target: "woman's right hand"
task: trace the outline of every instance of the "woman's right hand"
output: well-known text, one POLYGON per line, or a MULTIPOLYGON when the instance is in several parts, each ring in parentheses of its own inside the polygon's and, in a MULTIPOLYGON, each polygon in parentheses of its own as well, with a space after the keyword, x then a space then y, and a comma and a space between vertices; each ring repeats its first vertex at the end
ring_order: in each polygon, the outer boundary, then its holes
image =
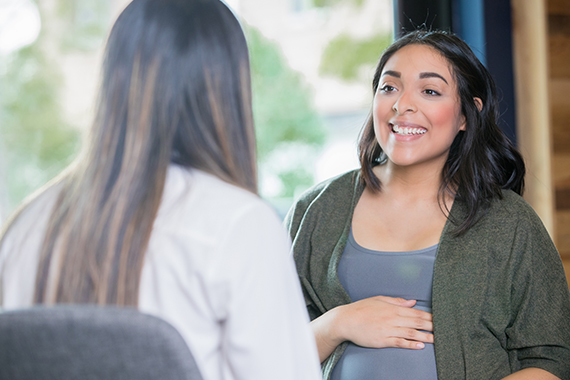
POLYGON ((311 322, 317 345, 321 362, 325 360, 339 344, 345 341, 350 341, 362 347, 375 348, 394 347, 412 349, 422 349, 425 343, 433 343, 433 334, 424 331, 433 332, 432 314, 412 308, 417 301, 383 296, 376 296, 338 307, 331 310, 311 322))

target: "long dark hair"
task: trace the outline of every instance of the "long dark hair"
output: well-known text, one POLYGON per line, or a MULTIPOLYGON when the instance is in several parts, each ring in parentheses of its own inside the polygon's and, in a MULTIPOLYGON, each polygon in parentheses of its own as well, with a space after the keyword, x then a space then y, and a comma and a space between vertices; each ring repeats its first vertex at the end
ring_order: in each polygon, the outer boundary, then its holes
POLYGON ((35 302, 90 303, 128 305, 137 305, 139 285, 144 257, 163 192, 167 169, 171 164, 200 169, 257 194, 254 133, 252 117, 249 62, 247 46, 240 24, 230 10, 220 0, 134 0, 126 7, 113 26, 106 48, 102 82, 95 119, 84 150, 78 159, 57 181, 61 190, 48 223, 37 273, 35 302))
MULTIPOLYGON (((415 44, 428 46, 439 52, 449 63, 456 81, 461 105, 461 111, 466 120, 466 131, 460 131, 453 142, 446 162, 443 168, 439 199, 440 205, 445 205, 443 198, 446 192, 451 194, 466 204, 468 211, 465 220, 459 222, 454 234, 461 235, 476 223, 479 211, 485 209, 493 198, 502 198, 502 189, 510 189, 522 195, 524 184, 525 166, 521 155, 497 125, 500 116, 497 94, 494 82, 489 72, 481 63, 465 42, 453 34, 441 31, 417 30, 404 35, 384 51, 376 68, 372 84, 373 93, 376 93, 382 71, 386 63, 397 51, 406 46, 415 44), (482 100, 482 110, 478 109, 474 97, 482 100)), ((359 143, 359 155, 363 182, 374 191, 381 191, 381 183, 372 171, 373 167, 387 158, 375 138, 372 114, 370 115, 362 131, 359 143)), ((447 215, 450 211, 443 206, 447 215)))

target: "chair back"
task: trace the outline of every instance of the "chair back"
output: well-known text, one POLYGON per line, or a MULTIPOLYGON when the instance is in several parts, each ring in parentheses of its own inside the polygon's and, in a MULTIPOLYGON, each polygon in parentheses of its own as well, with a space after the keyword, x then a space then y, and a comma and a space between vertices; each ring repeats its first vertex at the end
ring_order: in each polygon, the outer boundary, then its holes
POLYGON ((201 376, 189 348, 177 330, 167 322, 159 318, 142 313, 135 309, 106 306, 102 307, 83 305, 58 306, 49 307, 37 307, 0 313, 0 380, 178 380, 202 380, 201 376))

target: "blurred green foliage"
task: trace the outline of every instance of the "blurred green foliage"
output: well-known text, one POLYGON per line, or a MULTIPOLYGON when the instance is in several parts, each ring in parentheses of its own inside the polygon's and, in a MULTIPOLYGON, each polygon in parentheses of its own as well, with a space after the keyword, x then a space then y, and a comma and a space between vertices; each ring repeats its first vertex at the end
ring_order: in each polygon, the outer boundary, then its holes
POLYGON ((357 79, 360 68, 364 65, 375 66, 383 50, 389 46, 392 41, 392 37, 387 34, 377 34, 369 38, 360 40, 354 38, 346 34, 342 34, 330 41, 324 51, 319 69, 320 74, 338 77, 348 81, 350 80, 357 79))
POLYGON ((258 31, 251 27, 247 27, 246 33, 250 50, 252 78, 253 107, 258 147, 258 158, 260 166, 271 165, 272 171, 279 179, 283 187, 279 197, 293 197, 298 188, 306 188, 314 184, 312 169, 306 162, 292 165, 293 159, 282 165, 275 165, 275 155, 279 150, 286 149, 290 152, 293 145, 299 148, 309 147, 315 150, 324 143, 326 135, 321 120, 312 105, 310 88, 305 84, 301 75, 290 68, 276 43, 268 40, 258 31))
MULTIPOLYGON (((7 189, 8 209, 13 209, 26 196, 49 180, 67 166, 75 156, 80 146, 80 132, 77 127, 68 123, 64 118, 59 100, 63 84, 63 74, 58 63, 48 58, 54 55, 93 50, 101 46, 109 26, 109 0, 59 0, 57 12, 47 14, 39 7, 42 18, 42 31, 37 41, 32 45, 6 57, 0 63, 0 173, 7 189), (55 26, 49 36, 45 32, 46 26, 55 26), (57 51, 46 55, 46 46, 57 51)), ((280 197, 292 197, 299 188, 305 188, 313 184, 312 170, 303 160, 279 159, 284 164, 276 164, 276 152, 291 152, 292 147, 301 148, 305 153, 322 145, 326 137, 320 119, 312 107, 310 90, 299 74, 289 68, 276 44, 267 40, 255 29, 247 28, 252 68, 253 102, 260 167, 268 167, 281 182, 280 197)))
POLYGON ((0 145, 2 153, 2 172, 8 199, 8 208, 11 209, 30 193, 53 177, 72 160, 79 145, 79 131, 66 123, 63 119, 57 99, 62 80, 56 65, 47 60, 41 49, 42 42, 41 37, 36 43, 13 54, 4 65, 4 75, 0 75, 0 85, 2 89, 0 97, 0 145))
POLYGON ((72 161, 79 149, 80 143, 80 130, 65 120, 59 101, 63 83, 63 78, 59 63, 53 60, 56 55, 79 51, 92 51, 102 46, 110 21, 109 0, 58 0, 56 13, 47 12, 41 2, 37 2, 42 22, 42 30, 37 40, 29 46, 2 58, 0 76, 0 127, 1 171, 7 199, 7 207, 10 211, 29 194, 55 176, 72 161))
POLYGON ((59 0, 57 11, 58 20, 64 27, 65 31, 60 41, 60 45, 63 50, 72 50, 89 51, 99 48, 103 45, 110 26, 110 0, 59 0))
POLYGON ((325 7, 329 7, 343 3, 347 3, 347 2, 354 6, 362 6, 364 2, 364 0, 313 0, 313 6, 321 8, 325 7))

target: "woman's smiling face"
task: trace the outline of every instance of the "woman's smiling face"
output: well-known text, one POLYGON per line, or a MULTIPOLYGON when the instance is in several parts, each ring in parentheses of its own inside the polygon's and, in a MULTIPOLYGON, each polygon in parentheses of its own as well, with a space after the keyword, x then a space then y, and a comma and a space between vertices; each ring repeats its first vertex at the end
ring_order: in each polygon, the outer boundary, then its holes
POLYGON ((465 119, 461 112, 461 106, 456 82, 448 61, 433 48, 423 45, 409 45, 397 51, 386 63, 381 74, 377 90, 374 98, 373 113, 374 129, 377 140, 390 162, 398 166, 407 166, 427 164, 443 168, 453 141, 461 129, 465 131, 465 119))

